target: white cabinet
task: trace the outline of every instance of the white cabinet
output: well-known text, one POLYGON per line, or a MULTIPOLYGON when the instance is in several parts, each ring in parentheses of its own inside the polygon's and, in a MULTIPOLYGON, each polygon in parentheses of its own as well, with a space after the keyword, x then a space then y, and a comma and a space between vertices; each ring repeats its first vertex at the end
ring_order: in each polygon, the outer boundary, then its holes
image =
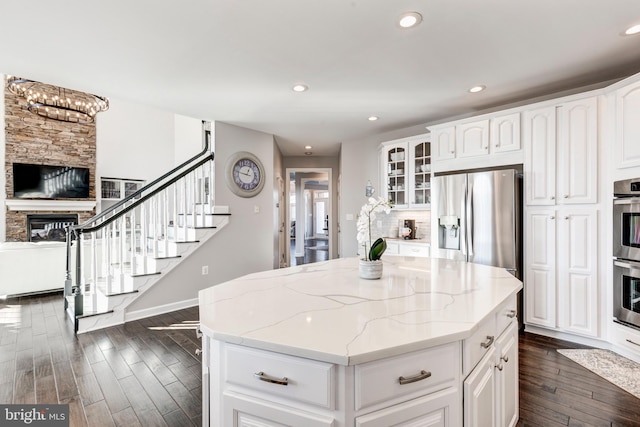
POLYGON ((465 380, 463 385, 464 393, 464 427, 476 427, 497 426, 496 419, 496 381, 495 366, 494 362, 496 351, 493 346, 490 350, 465 380))
MULTIPOLYGON (((494 329, 487 336, 482 348, 485 350, 481 359, 466 378, 463 383, 464 401, 464 427, 498 426, 503 427, 515 427, 519 417, 518 382, 518 337, 517 322, 514 315, 515 311, 509 307, 515 306, 515 300, 497 312, 498 319, 497 323, 491 319, 482 326, 493 325, 494 329), (495 334, 499 337, 494 340, 495 334), (506 328, 502 329, 505 324, 506 328)), ((475 347, 474 342, 470 345, 475 347)))
POLYGON ((445 126, 447 127, 434 128, 431 132, 431 142, 433 146, 433 162, 445 160, 454 159, 456 154, 455 135, 455 126, 445 126))
POLYGON ((381 158, 382 180, 381 185, 383 196, 393 202, 395 208, 411 208, 418 209, 429 208, 431 199, 430 193, 431 185, 431 146, 428 135, 419 135, 414 137, 391 141, 381 144, 381 158))
POLYGON ((525 282, 525 317, 528 324, 594 337, 598 335, 598 209, 594 207, 558 207, 529 209, 526 215, 525 282))
MULTIPOLYGON (((223 394, 223 404, 224 412, 222 425, 232 427, 283 427, 287 426, 330 427, 334 426, 334 422, 333 418, 317 414, 296 410, 290 407, 286 407, 268 402, 248 396, 231 392, 223 394)), ((212 427, 217 424, 211 423, 212 427)))
POLYGON ((640 166, 640 120, 637 119, 640 117, 640 82, 636 82, 623 88, 617 90, 615 94, 615 101, 616 115, 615 122, 616 158, 617 168, 623 168, 640 166))
POLYGON ((387 239, 387 248, 385 252, 385 256, 400 256, 423 257, 430 257, 430 245, 431 244, 413 240, 414 241, 395 240, 387 239))
POLYGON ((362 416, 356 418, 355 423, 355 427, 386 427, 390 426, 401 427, 455 427, 460 425, 459 408, 459 395, 456 389, 449 389, 430 395, 425 396, 362 416))
POLYGON ((526 149, 524 168, 525 176, 525 190, 526 204, 531 205, 580 204, 597 202, 598 155, 597 136, 597 97, 583 99, 524 112, 524 137, 526 149))
POLYGON ((456 133, 457 153, 458 157, 472 157, 482 155, 487 155, 489 152, 489 119, 473 122, 460 124, 456 126, 456 133))
POLYGON ((490 123, 489 139, 493 153, 501 153, 515 151, 519 151, 521 148, 521 138, 520 113, 511 113, 491 118, 490 123))

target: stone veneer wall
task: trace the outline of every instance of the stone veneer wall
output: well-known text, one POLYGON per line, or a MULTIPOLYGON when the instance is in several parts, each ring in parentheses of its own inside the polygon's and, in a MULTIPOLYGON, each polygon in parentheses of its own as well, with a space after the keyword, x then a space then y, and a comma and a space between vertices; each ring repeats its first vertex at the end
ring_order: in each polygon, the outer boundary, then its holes
MULTIPOLYGON (((90 168, 90 198, 81 200, 96 200, 95 187, 96 155, 96 123, 85 125, 48 119, 28 111, 26 100, 13 94, 7 89, 5 83, 5 153, 6 199, 13 199, 13 163, 23 163, 90 168)), ((26 229, 26 214, 69 213, 78 213, 80 223, 90 218, 95 214, 95 209, 91 211, 51 211, 47 210, 31 211, 12 211, 6 210, 6 241, 28 241, 26 229)), ((67 93, 74 93, 67 89, 67 93)))

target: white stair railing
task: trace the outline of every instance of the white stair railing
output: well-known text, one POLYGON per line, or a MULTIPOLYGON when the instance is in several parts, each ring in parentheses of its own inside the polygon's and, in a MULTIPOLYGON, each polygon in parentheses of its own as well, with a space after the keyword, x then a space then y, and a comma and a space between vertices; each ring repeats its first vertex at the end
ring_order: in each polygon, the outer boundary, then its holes
POLYGON ((77 320, 79 316, 101 312, 105 308, 98 306, 99 296, 137 291, 133 287, 133 276, 156 274, 152 269, 155 264, 151 259, 177 256, 174 243, 193 239, 190 229, 213 226, 212 214, 214 204, 212 187, 214 172, 213 153, 207 152, 199 155, 141 189, 123 201, 83 224, 69 227, 67 233, 67 277, 65 281, 65 310, 77 320))

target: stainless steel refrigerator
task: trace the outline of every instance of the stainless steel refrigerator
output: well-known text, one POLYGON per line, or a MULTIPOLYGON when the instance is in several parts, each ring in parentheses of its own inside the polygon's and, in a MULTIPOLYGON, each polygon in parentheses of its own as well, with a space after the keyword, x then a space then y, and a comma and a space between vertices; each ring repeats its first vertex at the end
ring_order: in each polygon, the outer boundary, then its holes
POLYGON ((521 191, 522 174, 515 168, 435 176, 432 185, 432 216, 435 215, 435 234, 432 238, 431 246, 434 257, 461 260, 504 268, 522 280, 521 268, 522 248, 522 202, 521 191))

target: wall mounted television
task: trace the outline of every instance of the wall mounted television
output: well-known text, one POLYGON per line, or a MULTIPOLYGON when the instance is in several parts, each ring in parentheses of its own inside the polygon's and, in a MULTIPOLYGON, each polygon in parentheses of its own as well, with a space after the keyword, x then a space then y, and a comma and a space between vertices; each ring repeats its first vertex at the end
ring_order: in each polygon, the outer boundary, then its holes
POLYGON ((89 198, 90 173, 89 168, 13 163, 13 180, 14 198, 18 198, 33 199, 33 198, 46 199, 89 198))

